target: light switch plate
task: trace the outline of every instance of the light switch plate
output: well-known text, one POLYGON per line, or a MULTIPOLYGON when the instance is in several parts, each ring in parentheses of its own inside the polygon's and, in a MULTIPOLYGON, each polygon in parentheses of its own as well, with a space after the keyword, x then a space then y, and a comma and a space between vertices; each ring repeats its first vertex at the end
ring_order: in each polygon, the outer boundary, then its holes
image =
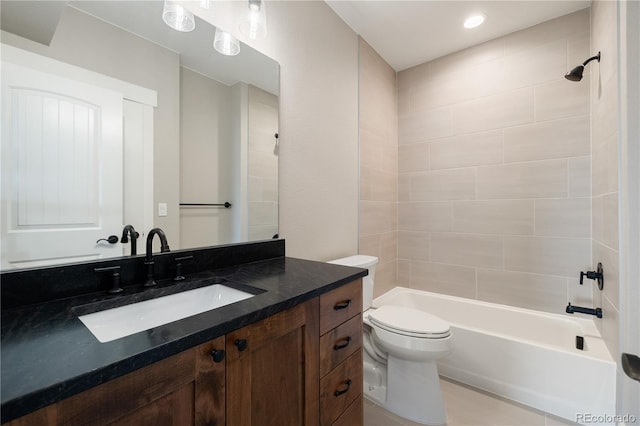
POLYGON ((158 216, 163 217, 168 215, 167 210, 167 203, 159 203, 158 206, 158 216))

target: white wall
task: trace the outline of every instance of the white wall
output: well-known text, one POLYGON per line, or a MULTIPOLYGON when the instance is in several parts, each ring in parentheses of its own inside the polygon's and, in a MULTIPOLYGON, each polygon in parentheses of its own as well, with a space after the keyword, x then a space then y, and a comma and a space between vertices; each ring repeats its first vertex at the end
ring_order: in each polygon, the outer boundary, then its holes
POLYGON ((242 41, 276 60, 281 66, 280 108, 279 235, 286 239, 286 251, 288 256, 319 260, 325 260, 357 253, 358 243, 358 37, 323 1, 267 1, 268 36, 265 40, 253 41, 246 38, 238 31, 239 19, 245 15, 245 3, 216 1, 213 9, 201 10, 195 1, 186 6, 204 19, 236 36, 242 41))

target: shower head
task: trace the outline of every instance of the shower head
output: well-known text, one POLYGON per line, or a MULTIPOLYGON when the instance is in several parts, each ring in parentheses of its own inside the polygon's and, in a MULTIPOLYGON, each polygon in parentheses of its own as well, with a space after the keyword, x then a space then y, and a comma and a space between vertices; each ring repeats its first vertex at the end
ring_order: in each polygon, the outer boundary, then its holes
POLYGON ((600 51, 598 54, 586 60, 583 64, 579 65, 573 69, 568 73, 565 76, 566 79, 572 81, 581 81, 583 74, 584 69, 586 65, 590 62, 594 60, 600 61, 600 51))

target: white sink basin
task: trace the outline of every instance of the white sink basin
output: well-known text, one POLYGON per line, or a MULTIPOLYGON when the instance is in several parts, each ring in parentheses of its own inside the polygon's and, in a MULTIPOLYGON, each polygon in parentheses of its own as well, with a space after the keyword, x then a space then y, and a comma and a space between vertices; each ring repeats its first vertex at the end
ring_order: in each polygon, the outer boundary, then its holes
POLYGON ((219 284, 215 284, 195 289, 102 311, 80 316, 78 317, 101 343, 107 342, 166 324, 252 297, 255 295, 219 284))

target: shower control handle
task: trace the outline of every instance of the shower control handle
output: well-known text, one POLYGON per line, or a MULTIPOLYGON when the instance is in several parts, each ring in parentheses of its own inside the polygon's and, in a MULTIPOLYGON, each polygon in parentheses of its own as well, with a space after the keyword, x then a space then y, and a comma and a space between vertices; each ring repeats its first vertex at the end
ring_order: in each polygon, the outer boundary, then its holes
POLYGON ((598 287, 601 291, 603 288, 603 279, 604 277, 602 263, 599 262, 597 265, 597 270, 595 271, 580 272, 580 282, 579 280, 580 285, 583 285, 583 281, 585 276, 589 279, 593 280, 597 280, 598 284, 598 287))

